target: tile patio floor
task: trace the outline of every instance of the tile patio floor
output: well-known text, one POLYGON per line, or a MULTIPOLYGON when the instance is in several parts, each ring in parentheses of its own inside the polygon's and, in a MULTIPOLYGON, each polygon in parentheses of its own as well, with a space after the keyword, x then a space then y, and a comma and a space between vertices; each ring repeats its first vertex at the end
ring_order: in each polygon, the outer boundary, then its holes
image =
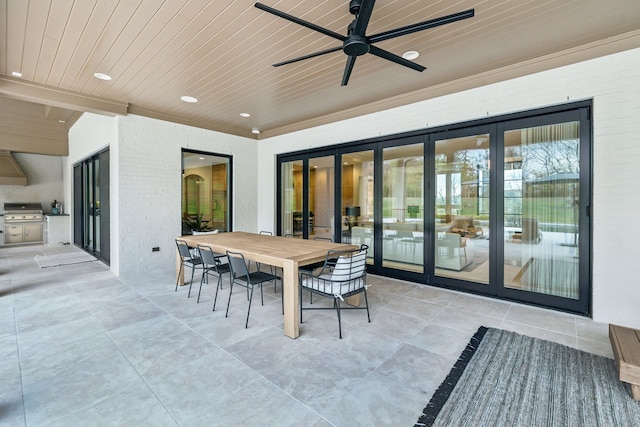
POLYGON ((247 426, 412 426, 474 332, 482 325, 516 331, 611 357, 606 325, 584 318, 370 275, 368 279, 372 324, 367 322, 364 310, 344 312, 343 339, 339 341, 335 312, 306 312, 299 340, 284 337, 279 297, 271 286, 265 287, 265 306, 255 298, 248 329, 244 328, 247 301, 234 292, 229 319, 224 316, 229 287, 226 281, 215 312, 211 311, 215 285, 205 285, 199 305, 194 297, 188 299, 186 286, 175 293, 173 265, 163 271, 115 276, 99 261, 40 270, 33 255, 74 250, 69 247, 28 246, 0 249, 0 346, 3 362, 0 366, 0 426, 247 426))

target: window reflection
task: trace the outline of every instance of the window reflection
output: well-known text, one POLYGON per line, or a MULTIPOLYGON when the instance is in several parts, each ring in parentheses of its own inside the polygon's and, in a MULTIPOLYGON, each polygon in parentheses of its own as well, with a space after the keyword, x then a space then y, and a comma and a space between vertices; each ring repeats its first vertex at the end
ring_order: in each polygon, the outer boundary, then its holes
POLYGON ((372 262, 374 254, 373 235, 374 213, 374 151, 363 151, 362 152, 343 154, 342 159, 342 204, 341 208, 342 216, 342 242, 368 246, 368 263, 372 262))
POLYGON ((504 212, 504 237, 505 241, 504 282, 505 287, 575 299, 579 298, 579 259, 578 250, 580 146, 578 121, 505 131, 504 212))
POLYGON ((424 144, 416 144, 387 148, 383 150, 383 266, 393 268, 419 272, 423 271, 424 259, 424 144))
POLYGON ((489 162, 490 146, 488 133, 436 141, 435 157, 436 171, 435 220, 435 272, 437 276, 456 278, 485 284, 489 282, 489 194, 489 162))
POLYGON ((190 234, 194 231, 230 231, 230 157, 183 150, 182 157, 183 172, 182 177, 182 234, 190 234))

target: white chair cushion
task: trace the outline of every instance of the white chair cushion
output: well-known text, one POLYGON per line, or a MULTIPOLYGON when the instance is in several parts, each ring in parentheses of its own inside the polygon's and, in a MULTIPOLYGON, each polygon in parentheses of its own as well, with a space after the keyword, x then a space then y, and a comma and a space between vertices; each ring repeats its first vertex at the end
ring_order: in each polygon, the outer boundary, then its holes
POLYGON ((331 280, 336 281, 348 281, 361 276, 365 269, 366 257, 366 251, 362 251, 350 257, 346 256, 340 256, 334 268, 331 276, 331 280))
POLYGON ((200 235, 217 234, 218 232, 217 228, 216 230, 208 231, 198 231, 192 230, 192 235, 200 235))
POLYGON ((352 256, 342 256, 338 258, 334 269, 331 274, 323 274, 319 276, 309 276, 300 283, 302 287, 316 290, 320 292, 340 298, 345 294, 365 287, 365 282, 362 277, 365 271, 366 265, 366 252, 362 251, 352 256))

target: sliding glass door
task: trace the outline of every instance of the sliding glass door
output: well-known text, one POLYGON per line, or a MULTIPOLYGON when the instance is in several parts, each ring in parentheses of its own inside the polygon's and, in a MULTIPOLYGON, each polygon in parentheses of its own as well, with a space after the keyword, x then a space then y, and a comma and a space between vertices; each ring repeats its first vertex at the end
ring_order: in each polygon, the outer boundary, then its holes
POLYGON ((358 245, 366 245, 368 249, 368 262, 372 263, 375 250, 373 237, 374 229, 375 208, 374 185, 374 150, 365 149, 361 151, 345 153, 342 156, 341 216, 342 220, 342 230, 341 241, 358 245))
POLYGON ((107 150, 82 161, 74 166, 74 243, 81 248, 107 263, 110 263, 110 210, 109 187, 109 151, 107 150))
POLYGON ((371 273, 581 313, 588 313, 591 274, 589 205, 591 197, 590 166, 590 103, 570 108, 552 108, 429 131, 341 145, 320 151, 310 151, 279 157, 279 219, 282 234, 305 238, 329 236, 337 241, 368 246, 368 264, 371 273))
MULTIPOLYGON (((335 155, 315 157, 309 158, 307 171, 308 175, 308 208, 303 210, 306 215, 302 215, 301 221, 306 217, 307 229, 307 237, 315 239, 329 239, 334 240, 335 228, 335 155)), ((303 231, 301 225, 298 230, 303 231)))
POLYGON ((424 194, 425 184, 424 143, 413 144, 389 147, 383 148, 382 172, 383 170, 382 183, 383 204, 382 213, 382 267, 398 269, 422 273, 424 269, 424 217, 425 201, 424 194))
POLYGON ((280 163, 280 189, 279 194, 280 218, 277 233, 282 236, 298 238, 328 239, 335 240, 337 235, 336 227, 338 223, 335 213, 335 188, 336 182, 335 175, 335 155, 331 154, 293 160, 280 163))
POLYGON ((435 276, 470 281, 480 286, 489 284, 489 269, 491 258, 489 234, 490 228, 489 177, 490 173, 490 136, 488 132, 476 132, 469 130, 463 132, 462 136, 453 135, 436 140, 434 157, 435 165, 433 210, 434 214, 434 262, 435 276))
POLYGON ((500 294, 536 301, 554 302, 562 307, 579 306, 580 294, 588 292, 581 278, 588 274, 583 258, 588 258, 589 248, 583 234, 588 232, 587 203, 588 197, 588 179, 584 177, 583 168, 588 166, 588 158, 584 152, 587 147, 583 133, 588 131, 581 123, 579 112, 552 115, 544 120, 523 120, 506 124, 502 131, 504 161, 501 198, 504 252, 501 268, 503 287, 500 294))

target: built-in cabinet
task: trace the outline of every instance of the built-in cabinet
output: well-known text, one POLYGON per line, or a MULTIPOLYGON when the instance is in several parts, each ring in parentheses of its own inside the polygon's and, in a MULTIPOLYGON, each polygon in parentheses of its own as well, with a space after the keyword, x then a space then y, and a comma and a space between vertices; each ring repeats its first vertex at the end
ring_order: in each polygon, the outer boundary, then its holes
POLYGON ((46 233, 46 241, 49 246, 58 246, 64 244, 69 244, 70 240, 70 215, 46 215, 46 222, 47 226, 46 233))
POLYGON ((19 224, 5 225, 5 244, 28 243, 41 242, 43 239, 43 223, 38 223, 36 224, 19 224))

